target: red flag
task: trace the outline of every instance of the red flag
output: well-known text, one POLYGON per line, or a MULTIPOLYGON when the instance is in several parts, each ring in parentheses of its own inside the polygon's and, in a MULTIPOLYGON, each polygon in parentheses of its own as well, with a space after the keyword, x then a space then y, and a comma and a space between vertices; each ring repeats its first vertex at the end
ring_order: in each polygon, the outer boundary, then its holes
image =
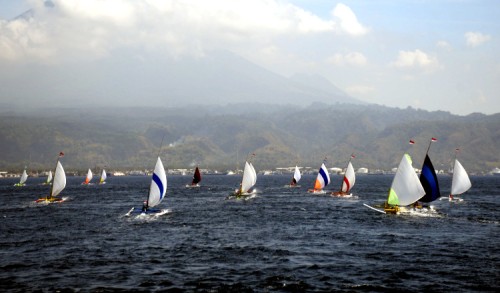
POLYGON ((410 140, 409 143, 410 144, 414 144, 415 143, 414 140, 410 140))
POLYGON ((355 158, 355 155, 353 154, 352 153, 351 158, 355 158))
POLYGON ((64 155, 65 154, 61 151, 59 154, 59 157, 63 157, 64 155))
POLYGON ((433 142, 437 141, 437 139, 433 137, 431 140, 433 142))

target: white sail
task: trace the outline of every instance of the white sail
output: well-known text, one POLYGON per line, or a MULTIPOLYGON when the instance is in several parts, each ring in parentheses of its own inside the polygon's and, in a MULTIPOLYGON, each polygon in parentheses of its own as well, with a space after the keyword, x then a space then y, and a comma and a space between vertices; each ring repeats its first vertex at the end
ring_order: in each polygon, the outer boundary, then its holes
POLYGON ((470 189, 471 185, 471 184, 470 180, 466 171, 461 164, 456 158, 455 161, 452 181, 451 194, 454 195, 458 195, 463 193, 470 189))
POLYGON ((298 183, 301 178, 301 174, 299 169, 297 165, 295 168, 295 169, 293 177, 294 178, 296 183, 298 183))
POLYGON ((85 183, 87 184, 92 180, 93 176, 91 169, 89 167, 86 177, 84 184, 85 183))
POLYGON ((63 167, 59 161, 58 160, 56 169, 54 173, 54 177, 51 194, 51 197, 57 196, 64 189, 66 185, 66 176, 63 167))
POLYGON ((255 170, 251 164, 252 163, 245 162, 245 164, 242 181, 241 186, 241 191, 244 193, 248 192, 250 188, 252 188, 256 182, 256 174, 255 170))
POLYGON ((397 170, 390 189, 388 199, 388 203, 392 205, 406 206, 415 202, 425 195, 425 191, 412 165, 411 158, 408 154, 404 154, 402 159, 397 170))
POLYGON ((28 175, 26 171, 26 168, 25 171, 24 169, 20 179, 19 185, 22 185, 27 181, 28 175))
POLYGON ((105 170, 103 168, 100 179, 100 184, 104 183, 107 177, 105 170))
POLYGON ((342 192, 344 192, 348 193, 354 185, 355 183, 355 172, 351 162, 349 162, 343 179, 342 188, 342 192))
POLYGON ((257 180, 257 176, 256 171, 254 167, 250 162, 249 164, 251 168, 252 174, 252 186, 254 186, 255 185, 257 180))
POLYGON ((46 182, 46 184, 48 184, 52 181, 53 177, 52 172, 50 169, 48 175, 46 182))
POLYGON ((164 167, 160 158, 158 157, 153 174, 149 192, 148 205, 149 207, 153 207, 159 204, 163 199, 166 193, 167 187, 167 179, 164 167))

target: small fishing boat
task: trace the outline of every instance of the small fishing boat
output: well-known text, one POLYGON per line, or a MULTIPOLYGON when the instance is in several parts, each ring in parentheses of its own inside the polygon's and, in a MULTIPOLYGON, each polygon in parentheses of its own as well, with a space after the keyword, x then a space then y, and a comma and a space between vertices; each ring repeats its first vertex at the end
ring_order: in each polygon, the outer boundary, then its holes
POLYGON ((37 203, 55 203, 64 201, 65 199, 57 196, 63 191, 66 185, 66 177, 65 172, 61 163, 60 158, 64 156, 64 152, 60 152, 57 160, 56 167, 54 173, 53 181, 48 197, 40 198, 35 201, 37 203))
POLYGON ((330 179, 328 171, 325 165, 325 160, 320 167, 315 183, 314 188, 308 190, 309 193, 318 194, 323 194, 327 193, 322 189, 325 187, 330 183, 330 179))
POLYGON ((84 182, 82 182, 82 185, 87 185, 91 184, 90 181, 92 180, 93 176, 91 169, 89 168, 84 182))
POLYGON ((201 174, 198 166, 196 166, 193 176, 191 184, 187 184, 186 186, 187 188, 191 188, 200 187, 199 183, 201 180, 201 174))
POLYGON ((412 165, 411 156, 405 153, 402 158, 395 175, 388 193, 387 200, 384 205, 383 210, 364 204, 367 207, 382 213, 391 214, 400 214, 400 207, 411 205, 420 199, 426 193, 412 165))
POLYGON ((339 191, 333 192, 331 194, 332 196, 341 197, 352 197, 351 189, 352 189, 355 183, 355 173, 351 160, 356 156, 352 155, 351 154, 351 158, 350 158, 346 167, 342 183, 341 188, 339 191))
POLYGON ((106 184, 105 180, 107 179, 106 171, 103 169, 101 173, 100 180, 99 179, 99 184, 106 184))
POLYGON ((26 171, 26 169, 24 169, 22 174, 20 178, 20 181, 17 183, 13 185, 15 186, 25 186, 25 182, 27 181, 28 175, 26 171))
POLYGON ((43 184, 44 185, 48 185, 52 184, 53 176, 52 172, 50 169, 46 180, 43 184))
POLYGON ((229 198, 233 197, 238 199, 245 198, 246 198, 256 193, 254 189, 252 189, 256 183, 257 179, 257 175, 255 169, 252 164, 248 159, 245 163, 245 165, 242 178, 239 189, 236 189, 229 197, 229 198))
POLYGON ((285 185, 284 187, 293 188, 300 187, 300 185, 298 185, 298 181, 299 182, 301 178, 301 174, 299 169, 297 165, 296 165, 291 181, 289 185, 285 185))
POLYGON ((149 191, 147 198, 144 202, 142 208, 137 208, 133 207, 125 216, 130 216, 131 214, 160 215, 166 213, 167 210, 155 209, 156 206, 161 203, 164 198, 166 194, 167 188, 167 179, 165 170, 161 160, 160 156, 158 156, 156 164, 153 173, 150 186, 149 191))
MULTIPOLYGON (((457 154, 455 156, 452 181, 451 187, 451 191, 448 198, 449 201, 463 201, 463 199, 454 196, 462 194, 470 189, 472 185, 469 177, 465 169, 456 157, 457 154)), ((456 153, 459 151, 457 148, 456 153)))

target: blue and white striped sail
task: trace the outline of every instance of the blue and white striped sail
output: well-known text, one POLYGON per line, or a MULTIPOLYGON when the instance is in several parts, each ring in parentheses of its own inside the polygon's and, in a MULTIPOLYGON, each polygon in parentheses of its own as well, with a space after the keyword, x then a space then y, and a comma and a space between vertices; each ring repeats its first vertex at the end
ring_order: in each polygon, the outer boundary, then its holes
POLYGON ((160 158, 158 157, 153 174, 149 192, 148 205, 149 207, 153 207, 159 204, 163 199, 166 193, 167 187, 167 179, 164 167, 160 158))
POLYGON ((317 191, 321 190, 330 183, 330 179, 328 171, 324 163, 322 163, 317 176, 314 187, 314 190, 317 191))

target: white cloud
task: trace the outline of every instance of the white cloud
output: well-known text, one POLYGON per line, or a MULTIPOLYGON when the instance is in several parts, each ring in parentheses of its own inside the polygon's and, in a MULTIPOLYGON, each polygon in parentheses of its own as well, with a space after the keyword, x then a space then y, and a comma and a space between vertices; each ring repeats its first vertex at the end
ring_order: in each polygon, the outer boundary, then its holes
POLYGON ((352 35, 362 35, 368 31, 359 23, 351 8, 339 3, 333 11, 332 19, 324 19, 295 5, 277 0, 237 0, 227 1, 223 0, 205 1, 121 0, 53 0, 55 7, 46 7, 39 1, 33 1, 34 16, 28 19, 22 19, 0 23, 0 59, 32 59, 44 62, 66 58, 99 58, 112 53, 114 49, 126 47, 139 47, 151 50, 159 50, 164 54, 176 56, 186 54, 200 56, 206 50, 222 48, 237 51, 272 46, 276 37, 294 37, 308 34, 329 33, 337 32, 352 35))
POLYGON ((447 42, 442 40, 440 42, 439 40, 436 44, 437 47, 443 49, 447 51, 451 51, 452 50, 452 46, 447 42))
POLYGON ((418 49, 412 51, 400 51, 396 60, 391 64, 398 68, 418 68, 427 70, 431 70, 435 69, 440 66, 437 58, 430 56, 426 53, 418 49))
POLYGON ((491 36, 489 35, 485 35, 479 32, 468 32, 464 34, 467 46, 472 47, 476 47, 490 40, 491 38, 491 36))
POLYGON ((327 59, 327 62, 332 64, 339 65, 350 65, 363 66, 367 64, 367 59, 362 53, 356 52, 351 52, 344 55, 343 55, 339 53, 335 54, 327 59))
POLYGON ((333 16, 339 19, 339 25, 342 31, 348 34, 356 36, 363 35, 367 33, 368 29, 364 27, 361 23, 359 23, 356 16, 352 10, 347 6, 341 3, 338 3, 332 12, 333 16))

